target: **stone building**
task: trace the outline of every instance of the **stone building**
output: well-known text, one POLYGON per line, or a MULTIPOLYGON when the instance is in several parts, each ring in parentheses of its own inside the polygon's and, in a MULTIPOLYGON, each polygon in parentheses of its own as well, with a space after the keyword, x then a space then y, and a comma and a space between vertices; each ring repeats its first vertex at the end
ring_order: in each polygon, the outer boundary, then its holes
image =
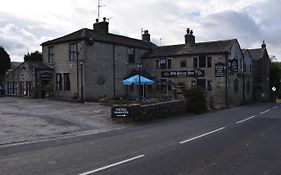
POLYGON ((156 47, 144 57, 144 66, 149 73, 153 76, 156 81, 156 91, 150 94, 157 94, 160 96, 170 94, 171 96, 178 87, 191 88, 198 88, 204 90, 206 93, 208 102, 210 106, 218 107, 232 105, 238 105, 243 103, 243 55, 238 42, 236 39, 231 40, 204 42, 196 43, 194 33, 188 29, 185 38, 185 44, 156 47))
POLYGON ((109 98, 113 98, 119 96, 126 96, 126 87, 122 85, 121 81, 133 71, 137 69, 137 65, 140 65, 143 55, 151 50, 155 45, 150 42, 150 34, 146 31, 145 31, 141 40, 131 38, 114 34, 108 32, 108 23, 105 18, 102 22, 97 21, 94 25, 94 29, 82 29, 68 35, 49 41, 42 43, 43 62, 48 65, 54 68, 54 96, 57 98, 68 98, 86 100, 93 100, 105 96, 109 98))
POLYGON ((259 101, 269 101, 270 99, 270 60, 266 47, 266 43, 265 45, 264 41, 260 48, 254 49, 248 49, 251 57, 253 61, 253 92, 254 100, 259 101))
POLYGON ((52 96, 53 78, 53 69, 47 65, 43 64, 42 62, 34 61, 25 61, 8 73, 5 78, 5 84, 6 94, 9 95, 20 96, 35 97, 44 98, 47 96, 52 96))
POLYGON ((244 64, 243 66, 244 70, 244 74, 243 79, 244 79, 243 83, 244 91, 243 96, 245 103, 248 103, 253 102, 253 64, 252 57, 251 57, 248 49, 242 49, 242 50, 244 57, 244 64))

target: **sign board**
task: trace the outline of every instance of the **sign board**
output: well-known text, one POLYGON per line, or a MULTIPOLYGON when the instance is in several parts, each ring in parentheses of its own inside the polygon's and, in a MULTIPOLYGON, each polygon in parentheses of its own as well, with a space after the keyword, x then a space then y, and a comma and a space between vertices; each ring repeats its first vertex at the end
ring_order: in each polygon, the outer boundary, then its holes
POLYGON ((191 70, 187 71, 162 71, 161 74, 163 78, 168 78, 172 77, 177 78, 194 77, 204 77, 205 75, 205 74, 204 70, 191 70))
POLYGON ((229 64, 230 62, 230 68, 231 72, 238 72, 238 59, 232 59, 234 60, 230 60, 229 64))
POLYGON ((112 118, 125 118, 129 116, 129 111, 127 107, 123 106, 113 106, 112 109, 112 118))
POLYGON ((218 62, 220 63, 215 64, 215 76, 218 77, 224 77, 225 75, 225 67, 224 63, 218 62))
POLYGON ((272 91, 275 92, 277 90, 276 87, 272 87, 272 91))

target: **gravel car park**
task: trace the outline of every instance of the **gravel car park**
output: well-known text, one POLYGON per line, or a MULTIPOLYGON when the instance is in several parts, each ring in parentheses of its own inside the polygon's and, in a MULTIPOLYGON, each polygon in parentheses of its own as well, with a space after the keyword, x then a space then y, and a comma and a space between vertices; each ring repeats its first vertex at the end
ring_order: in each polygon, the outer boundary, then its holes
POLYGON ((110 107, 100 105, 97 103, 85 103, 85 104, 70 102, 47 100, 49 99, 32 99, 8 97, 0 97, 0 145, 11 143, 19 142, 63 136, 71 134, 75 134, 89 132, 98 132, 125 127, 121 124, 117 124, 110 119, 110 107))

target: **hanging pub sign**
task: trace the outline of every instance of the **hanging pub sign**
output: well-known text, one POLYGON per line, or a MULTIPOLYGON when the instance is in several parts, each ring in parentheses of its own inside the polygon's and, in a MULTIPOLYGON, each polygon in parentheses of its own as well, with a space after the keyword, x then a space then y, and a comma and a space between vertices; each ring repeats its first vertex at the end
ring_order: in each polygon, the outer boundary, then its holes
POLYGON ((225 71, 225 67, 224 63, 218 62, 220 63, 215 64, 215 76, 218 77, 224 77, 225 71))
POLYGON ((229 63, 231 72, 238 72, 238 59, 235 59, 235 57, 232 61, 231 59, 229 63))
POLYGON ((172 77, 177 78, 192 77, 204 77, 205 75, 205 74, 204 70, 191 70, 187 71, 162 71, 161 74, 163 78, 168 78, 172 77))

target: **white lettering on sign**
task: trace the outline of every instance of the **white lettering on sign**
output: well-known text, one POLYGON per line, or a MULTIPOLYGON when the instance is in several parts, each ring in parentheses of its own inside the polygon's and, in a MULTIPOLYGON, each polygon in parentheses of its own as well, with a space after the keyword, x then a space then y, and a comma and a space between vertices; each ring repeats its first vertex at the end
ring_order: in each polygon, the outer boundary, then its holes
POLYGON ((115 116, 120 117, 125 117, 129 114, 129 110, 128 112, 127 108, 121 107, 117 108, 115 108, 114 112, 113 112, 115 116))

